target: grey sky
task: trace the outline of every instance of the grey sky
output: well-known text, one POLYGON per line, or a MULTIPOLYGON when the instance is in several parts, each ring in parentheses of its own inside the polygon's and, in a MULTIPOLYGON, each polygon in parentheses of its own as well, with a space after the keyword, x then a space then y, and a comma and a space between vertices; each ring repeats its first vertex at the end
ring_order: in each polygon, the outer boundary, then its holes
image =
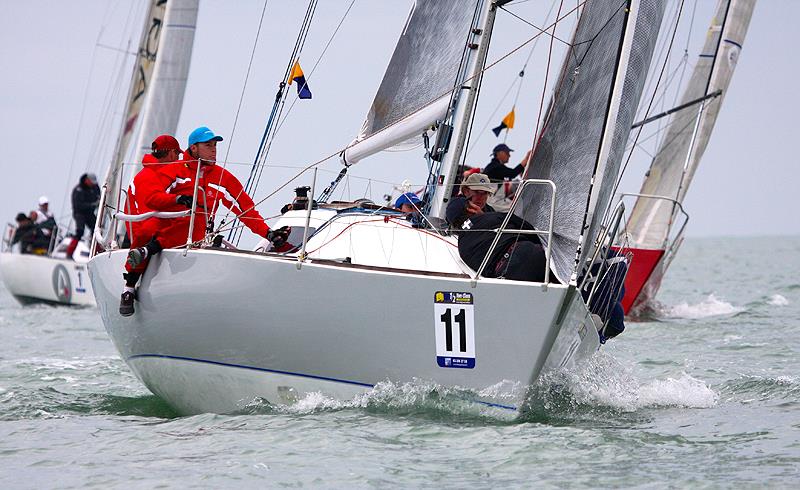
MULTIPOLYGON (((7 222, 18 212, 33 208, 39 195, 47 194, 57 215, 68 215, 68 193, 82 171, 104 173, 118 128, 122 99, 115 98, 111 120, 105 95, 115 87, 125 94, 130 76, 130 57, 97 45, 122 46, 140 27, 145 1, 1 1, 0 64, 3 68, 0 95, 0 131, 7 143, 1 162, 6 188, 0 196, 0 215, 7 222), (79 125, 87 81, 88 96, 83 123, 79 125), (68 173, 75 148, 74 168, 68 173)), ((792 24, 800 15, 800 1, 761 0, 756 8, 745 45, 715 131, 685 203, 691 215, 689 235, 800 234, 794 190, 800 183, 795 145, 799 99, 794 81, 799 72, 792 24)), ((358 0, 316 69, 311 70, 349 4, 350 0, 321 0, 301 59, 314 99, 296 102, 280 130, 267 167, 255 197, 258 201, 274 191, 301 167, 325 157, 346 145, 358 132, 408 12, 409 0, 358 0)), ((183 145, 192 128, 206 124, 226 138, 218 157, 228 154, 229 168, 244 180, 249 168, 243 163, 252 162, 278 83, 286 66, 307 2, 270 0, 235 133, 232 129, 263 2, 202 0, 190 77, 177 135, 183 145)), ((425 170, 421 148, 384 154, 367 159, 351 169, 352 178, 334 196, 357 198, 366 194, 377 201, 390 188, 380 182, 424 182, 425 170)), ((512 159, 517 160, 532 143, 541 92, 548 42, 542 38, 530 62, 516 111, 517 124, 506 142, 520 150, 512 159)), ((486 73, 474 131, 495 125, 510 108, 513 95, 497 106, 530 52, 527 46, 486 73)), ((503 55, 536 33, 531 27, 503 12, 499 13, 489 61, 503 55)), ((697 55, 716 1, 698 0, 689 58, 697 55)), ((484 166, 497 139, 487 129, 473 137, 468 163, 484 166)), ((534 23, 542 23, 551 0, 527 0, 508 8, 534 23)), ((264 216, 274 216, 296 185, 310 184, 310 176, 298 180, 259 207, 264 216)), ((624 190, 636 192, 649 159, 639 152, 623 183, 624 190)), ((324 186, 341 168, 335 158, 323 164, 318 186, 324 186)), ((558 55, 550 75, 550 88, 561 62, 558 55)), ((558 35, 568 39, 570 30, 566 24, 558 35)), ((694 2, 687 0, 686 24, 694 2)), ((682 47, 687 39, 682 29, 678 44, 682 47)), ((293 89, 286 108, 295 100, 293 89)))

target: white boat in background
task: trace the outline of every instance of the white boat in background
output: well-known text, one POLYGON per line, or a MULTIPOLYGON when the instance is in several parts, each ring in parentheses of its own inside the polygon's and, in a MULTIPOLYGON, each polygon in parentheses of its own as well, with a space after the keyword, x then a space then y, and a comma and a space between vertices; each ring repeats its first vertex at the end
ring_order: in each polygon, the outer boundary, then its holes
POLYGON ((11 249, 10 242, 15 228, 9 225, 0 248, 0 274, 8 291, 23 305, 38 303, 61 305, 94 306, 95 300, 86 266, 90 255, 87 243, 81 242, 73 253, 73 259, 66 258, 67 243, 63 243, 47 255, 23 254, 11 249))
MULTIPOLYGON (((198 0, 152 0, 146 15, 132 74, 126 107, 114 154, 115 164, 108 167, 120 172, 131 139, 138 126, 139 138, 133 160, 139 162, 143 153, 150 150, 150 142, 158 134, 175 132, 185 89, 196 22, 198 0)), ((23 304, 39 302, 60 305, 95 306, 95 299, 86 269, 90 254, 88 242, 81 242, 70 259, 65 252, 72 239, 67 238, 44 255, 21 254, 10 248, 10 238, 7 231, 0 255, 0 271, 7 289, 23 304)), ((59 235, 67 236, 66 226, 59 235)), ((109 192, 119 193, 118 186, 109 192)))
MULTIPOLYGON (((233 412, 258 399, 274 404, 291 403, 314 391, 345 400, 384 381, 401 383, 421 380, 463 389, 465 400, 514 416, 524 409, 527 390, 544 372, 579 363, 597 351, 601 339, 580 289, 592 258, 601 253, 621 208, 606 213, 629 131, 639 101, 664 12, 661 0, 633 0, 627 8, 593 0, 584 5, 534 159, 536 173, 524 182, 514 209, 535 226, 547 249, 546 280, 540 283, 488 278, 481 275, 489 256, 477 271, 467 266, 459 256, 456 237, 439 228, 469 133, 497 7, 506 2, 485 0, 416 0, 359 138, 342 154, 347 165, 435 128, 429 163, 436 170, 427 187, 429 226, 416 227, 397 211, 363 203, 324 203, 285 213, 272 227, 291 226, 297 250, 287 253, 264 252, 265 243, 254 251, 191 244, 182 249, 165 250, 153 259, 143 279, 134 316, 118 315, 119 277, 127 252, 106 238, 88 266, 103 323, 122 357, 145 386, 182 413, 233 412)), ((98 220, 98 238, 116 227, 113 221, 98 220)), ((316 177, 312 178, 311 195, 315 197, 316 177)))
MULTIPOLYGON (((719 0, 704 46, 678 107, 666 112, 671 115, 668 130, 650 165, 639 193, 622 195, 636 199, 627 224, 627 250, 633 256, 626 279, 623 308, 635 316, 646 316, 653 305, 665 273, 681 245, 685 228, 689 218, 682 205, 689 187, 707 146, 739 57, 755 4, 755 0, 719 0)), ((643 122, 649 122, 661 116, 657 115, 643 122)))

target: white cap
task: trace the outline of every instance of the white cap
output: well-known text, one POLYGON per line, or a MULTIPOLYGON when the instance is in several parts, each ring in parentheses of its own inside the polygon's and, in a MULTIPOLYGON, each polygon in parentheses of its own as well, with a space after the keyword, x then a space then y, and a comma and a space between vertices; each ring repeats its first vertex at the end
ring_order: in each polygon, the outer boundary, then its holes
POLYGON ((40 205, 48 204, 49 202, 48 197, 43 195, 39 198, 38 203, 40 205))

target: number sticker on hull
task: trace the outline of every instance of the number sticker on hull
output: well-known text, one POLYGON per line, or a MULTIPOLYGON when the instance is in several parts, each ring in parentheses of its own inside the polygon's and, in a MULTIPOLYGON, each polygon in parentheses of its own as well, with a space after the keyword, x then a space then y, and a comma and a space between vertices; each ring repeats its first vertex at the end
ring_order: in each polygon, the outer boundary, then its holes
POLYGON ((472 293, 466 292, 436 292, 434 299, 434 315, 437 364, 444 368, 465 368, 470 369, 475 367, 474 307, 472 293))

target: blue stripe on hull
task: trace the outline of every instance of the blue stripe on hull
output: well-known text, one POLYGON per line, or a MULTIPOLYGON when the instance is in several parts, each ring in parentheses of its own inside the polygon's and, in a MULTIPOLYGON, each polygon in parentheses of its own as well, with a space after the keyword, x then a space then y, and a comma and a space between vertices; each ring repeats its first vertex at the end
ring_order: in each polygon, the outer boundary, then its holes
MULTIPOLYGON (((179 360, 195 362, 215 365, 245 369, 264 372, 328 381, 360 386, 367 388, 374 388, 373 384, 314 375, 277 370, 252 366, 201 359, 187 357, 158 354, 139 354, 128 357, 126 361, 145 358, 157 358, 179 360)), ((470 401, 491 407, 517 411, 517 407, 478 400, 470 400, 470 401)))

